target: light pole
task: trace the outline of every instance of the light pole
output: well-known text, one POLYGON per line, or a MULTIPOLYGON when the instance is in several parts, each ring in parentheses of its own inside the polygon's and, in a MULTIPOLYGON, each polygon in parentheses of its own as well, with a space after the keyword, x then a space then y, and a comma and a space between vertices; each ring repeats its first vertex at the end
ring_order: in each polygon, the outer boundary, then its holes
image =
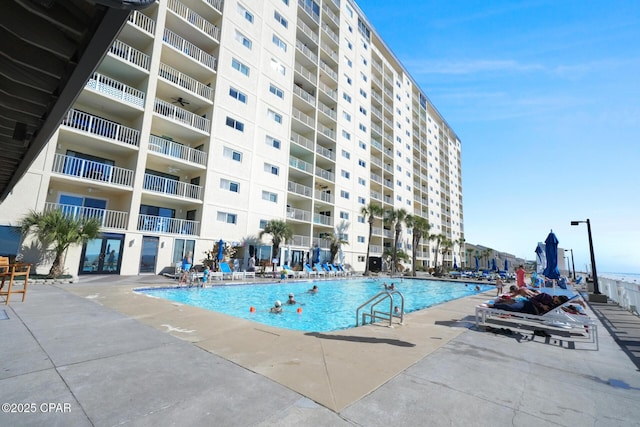
POLYGON ((588 235, 590 251, 591 265, 592 272, 593 276, 594 290, 594 294, 598 295, 600 294, 597 274, 593 246, 591 229, 590 224, 590 220, 588 219, 585 221, 571 221, 571 226, 576 226, 580 224, 586 222, 588 230, 588 235))
POLYGON ((566 249, 564 250, 565 252, 570 251, 571 253, 571 264, 573 272, 573 277, 575 283, 576 277, 575 266, 574 261, 573 250, 571 249, 566 249))

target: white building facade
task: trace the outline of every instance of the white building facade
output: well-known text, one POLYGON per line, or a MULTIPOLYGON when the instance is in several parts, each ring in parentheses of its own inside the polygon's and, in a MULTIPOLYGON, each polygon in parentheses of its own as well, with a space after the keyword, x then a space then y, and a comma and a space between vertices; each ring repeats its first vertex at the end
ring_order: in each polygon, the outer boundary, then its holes
MULTIPOLYGON (((328 236, 337 232, 345 241, 338 261, 364 271, 370 226, 360 209, 374 202, 385 210, 400 209, 429 220, 432 232, 460 242, 464 237, 460 140, 351 0, 165 0, 132 15, 59 128, 25 176, 0 206, 0 223, 4 236, 30 210, 61 209, 70 215, 98 217, 102 222, 102 237, 70 250, 64 266, 69 274, 124 274, 159 273, 170 268, 190 251, 198 264, 219 239, 238 246, 236 265, 243 269, 250 252, 262 260, 270 259, 270 237, 256 238, 269 220, 284 219, 294 230, 294 238, 282 246, 279 257, 298 267, 316 246, 328 257, 328 236)), ((434 243, 423 240, 419 248, 412 248, 411 230, 404 227, 398 247, 409 254, 415 251, 419 266, 433 267, 434 243)), ((369 255, 380 258, 385 248, 393 246, 393 226, 375 219, 369 255)), ((18 249, 28 262, 34 249, 31 242, 21 242, 18 249)), ((455 256, 460 261, 461 245, 443 259, 450 267, 455 256)))

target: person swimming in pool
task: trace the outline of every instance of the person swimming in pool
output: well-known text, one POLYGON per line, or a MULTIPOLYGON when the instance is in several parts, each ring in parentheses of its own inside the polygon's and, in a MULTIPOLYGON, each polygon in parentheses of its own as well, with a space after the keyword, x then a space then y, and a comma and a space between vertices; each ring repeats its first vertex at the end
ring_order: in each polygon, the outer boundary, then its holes
POLYGON ((291 305, 296 304, 296 299, 295 301, 294 294, 292 293, 290 293, 287 302, 287 304, 291 305))
POLYGON ((275 313, 277 314, 282 313, 283 309, 282 308, 281 303, 278 299, 270 310, 271 313, 275 313))
POLYGON ((307 291, 307 292, 312 293, 317 293, 319 290, 317 285, 314 285, 312 288, 307 291))

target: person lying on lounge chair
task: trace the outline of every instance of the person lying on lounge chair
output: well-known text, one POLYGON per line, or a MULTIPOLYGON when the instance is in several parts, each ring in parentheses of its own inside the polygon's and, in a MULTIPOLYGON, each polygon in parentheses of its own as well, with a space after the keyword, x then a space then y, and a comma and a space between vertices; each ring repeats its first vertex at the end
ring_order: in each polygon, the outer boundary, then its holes
POLYGON ((516 299, 506 298, 508 299, 499 298, 498 300, 488 304, 489 307, 507 311, 515 311, 535 315, 542 315, 563 304, 569 299, 565 295, 556 296, 552 296, 546 293, 539 293, 527 299, 516 299))

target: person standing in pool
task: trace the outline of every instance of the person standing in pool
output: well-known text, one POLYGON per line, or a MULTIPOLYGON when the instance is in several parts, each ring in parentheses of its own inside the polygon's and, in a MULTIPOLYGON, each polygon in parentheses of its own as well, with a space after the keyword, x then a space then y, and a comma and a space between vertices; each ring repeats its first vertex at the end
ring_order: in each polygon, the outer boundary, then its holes
POLYGON ((296 304, 296 299, 295 301, 294 294, 292 293, 290 293, 287 302, 287 304, 292 305, 296 304))

